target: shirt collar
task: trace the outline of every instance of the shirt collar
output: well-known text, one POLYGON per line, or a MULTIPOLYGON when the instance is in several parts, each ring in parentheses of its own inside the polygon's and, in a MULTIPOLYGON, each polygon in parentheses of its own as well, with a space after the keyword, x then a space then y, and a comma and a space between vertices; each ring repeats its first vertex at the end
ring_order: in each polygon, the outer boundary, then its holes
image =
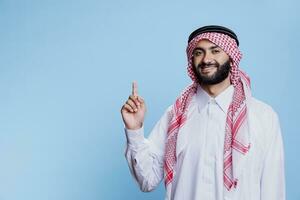
POLYGON ((198 105, 199 111, 199 112, 209 103, 207 102, 214 101, 214 99, 217 104, 226 115, 227 113, 227 111, 230 104, 231 103, 234 91, 234 87, 231 85, 228 87, 217 96, 214 98, 212 97, 204 90, 202 88, 199 84, 197 89, 196 96, 196 101, 198 105))

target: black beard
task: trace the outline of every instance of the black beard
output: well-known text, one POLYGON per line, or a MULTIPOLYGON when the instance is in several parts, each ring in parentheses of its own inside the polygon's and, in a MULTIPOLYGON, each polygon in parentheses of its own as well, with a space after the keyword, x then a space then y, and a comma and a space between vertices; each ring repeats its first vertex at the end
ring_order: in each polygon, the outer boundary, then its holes
POLYGON ((215 64, 217 68, 217 70, 213 75, 209 76, 205 76, 201 75, 200 71, 202 66, 209 65, 207 64, 198 64, 196 67, 194 64, 193 69, 193 70, 196 76, 199 83, 199 84, 204 85, 212 85, 217 84, 225 80, 228 76, 231 69, 230 62, 230 60, 228 60, 222 65, 221 65, 217 63, 215 64))

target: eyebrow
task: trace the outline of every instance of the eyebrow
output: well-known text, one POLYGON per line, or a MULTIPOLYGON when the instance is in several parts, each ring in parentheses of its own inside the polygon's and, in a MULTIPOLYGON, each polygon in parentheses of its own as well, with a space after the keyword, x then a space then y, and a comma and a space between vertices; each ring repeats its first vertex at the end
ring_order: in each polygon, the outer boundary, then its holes
MULTIPOLYGON (((212 46, 208 48, 210 50, 218 48, 221 48, 219 46, 215 45, 216 46, 212 46)), ((201 47, 197 47, 194 49, 194 51, 199 50, 204 51, 206 50, 201 47)))

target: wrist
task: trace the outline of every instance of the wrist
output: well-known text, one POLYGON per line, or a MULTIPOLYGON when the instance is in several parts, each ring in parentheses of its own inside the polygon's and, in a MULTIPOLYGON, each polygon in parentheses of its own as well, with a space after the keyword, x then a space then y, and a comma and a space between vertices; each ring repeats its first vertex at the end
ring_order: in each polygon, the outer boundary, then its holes
POLYGON ((142 128, 143 127, 143 123, 140 123, 140 124, 132 126, 126 126, 128 125, 124 126, 127 128, 125 129, 132 130, 137 130, 142 128))

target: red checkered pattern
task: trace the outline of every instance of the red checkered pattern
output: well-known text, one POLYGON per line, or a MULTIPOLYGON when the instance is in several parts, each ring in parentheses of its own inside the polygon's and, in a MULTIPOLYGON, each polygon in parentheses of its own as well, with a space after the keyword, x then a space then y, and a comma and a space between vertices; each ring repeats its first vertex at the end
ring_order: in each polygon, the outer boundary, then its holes
POLYGON ((179 129, 184 125, 186 118, 187 110, 191 100, 197 89, 197 80, 192 68, 192 53, 199 41, 205 39, 209 40, 223 49, 223 51, 227 53, 232 60, 230 79, 234 89, 233 99, 229 107, 226 120, 224 147, 224 165, 223 174, 224 186, 229 190, 237 184, 237 180, 234 176, 233 169, 234 161, 238 161, 240 159, 236 157, 245 155, 249 150, 250 146, 248 135, 239 130, 244 123, 247 115, 246 98, 251 95, 250 88, 250 79, 244 72, 239 69, 239 63, 242 57, 242 55, 234 39, 222 33, 208 33, 204 33, 197 36, 190 41, 186 49, 188 61, 188 65, 187 70, 189 75, 194 82, 184 90, 182 94, 178 97, 171 112, 171 118, 167 133, 167 139, 165 155, 165 162, 164 166, 165 174, 165 185, 168 186, 168 184, 172 182, 174 175, 174 167, 176 163, 176 145, 179 129), (234 154, 233 158, 233 150, 239 152, 238 154, 234 154))

